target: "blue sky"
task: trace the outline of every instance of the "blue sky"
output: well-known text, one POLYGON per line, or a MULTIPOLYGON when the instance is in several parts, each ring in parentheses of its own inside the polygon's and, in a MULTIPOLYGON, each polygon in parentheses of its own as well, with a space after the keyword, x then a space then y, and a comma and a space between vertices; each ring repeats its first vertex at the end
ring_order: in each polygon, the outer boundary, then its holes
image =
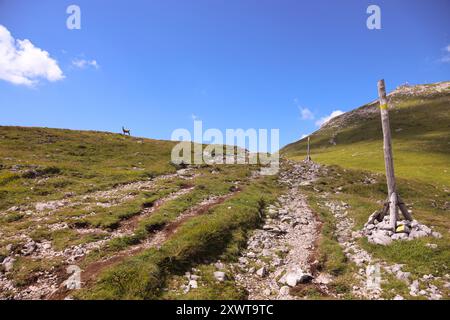
POLYGON ((450 80, 450 2, 446 0, 418 1, 366 1, 360 0, 332 1, 196 0, 126 1, 62 0, 46 1, 0 0, 0 22, 15 40, 29 39, 34 47, 47 51, 63 74, 53 73, 53 82, 44 78, 32 85, 14 84, 7 80, 0 80, 0 125, 41 126, 77 129, 87 129, 119 132, 122 125, 131 128, 134 135, 168 140, 175 128, 193 129, 192 116, 202 120, 204 128, 279 128, 282 146, 318 129, 318 121, 337 110, 348 111, 376 98, 376 80, 385 77, 388 91, 405 82, 422 83, 450 80), (367 8, 371 3, 381 7, 382 30, 370 30, 366 28, 367 8), (66 29, 66 7, 76 3, 81 9, 81 30, 66 29))

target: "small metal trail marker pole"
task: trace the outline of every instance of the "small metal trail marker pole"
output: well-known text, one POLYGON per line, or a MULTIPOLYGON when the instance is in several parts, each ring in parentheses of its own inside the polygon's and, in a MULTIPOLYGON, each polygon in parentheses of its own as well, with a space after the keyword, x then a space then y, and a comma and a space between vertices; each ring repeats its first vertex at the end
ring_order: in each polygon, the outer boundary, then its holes
POLYGON ((306 161, 311 161, 310 152, 310 138, 308 135, 307 148, 307 154, 306 161))
POLYGON ((382 213, 382 219, 389 210, 390 218, 390 226, 395 233, 397 220, 397 207, 399 208, 404 216, 406 220, 413 220, 405 205, 396 191, 396 184, 394 170, 391 136, 389 118, 388 105, 385 88, 385 83, 383 79, 378 82, 378 90, 383 136, 383 142, 384 156, 388 193, 388 205, 385 205, 382 213))

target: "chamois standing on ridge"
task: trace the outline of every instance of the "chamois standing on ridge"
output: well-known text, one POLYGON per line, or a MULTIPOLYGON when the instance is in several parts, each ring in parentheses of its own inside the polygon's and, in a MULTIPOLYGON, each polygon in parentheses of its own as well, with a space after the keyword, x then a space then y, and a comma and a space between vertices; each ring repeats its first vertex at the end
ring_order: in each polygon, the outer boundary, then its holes
POLYGON ((127 135, 131 136, 130 130, 131 131, 130 129, 125 129, 122 125, 122 129, 123 135, 129 134, 127 135))

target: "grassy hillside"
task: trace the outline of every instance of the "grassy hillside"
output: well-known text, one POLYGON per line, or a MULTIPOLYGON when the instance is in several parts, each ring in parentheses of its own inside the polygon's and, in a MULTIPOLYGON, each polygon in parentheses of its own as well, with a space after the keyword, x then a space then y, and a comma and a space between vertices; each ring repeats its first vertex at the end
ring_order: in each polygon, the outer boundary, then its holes
MULTIPOLYGON (((67 291, 52 292, 52 287, 64 288, 61 282, 67 279, 65 268, 74 263, 82 268, 83 290, 77 296, 96 298, 159 298, 167 280, 175 274, 186 271, 193 266, 218 259, 235 259, 245 242, 247 232, 257 226, 261 219, 261 212, 267 203, 274 201, 280 190, 274 177, 263 177, 255 174, 259 169, 259 165, 220 165, 176 166, 171 163, 170 156, 174 142, 130 137, 112 133, 41 128, 0 127, 0 263, 0 298, 28 299, 47 298, 64 298, 67 291)), ((222 292, 223 298, 242 297, 231 282, 216 286, 209 299, 222 292)))
MULTIPOLYGON (((393 148, 396 174, 400 177, 428 182, 446 186, 450 186, 450 174, 449 170, 450 156, 450 88, 448 83, 405 88, 401 88, 389 95, 390 103, 390 119, 393 141, 393 148)), ((373 102, 340 116, 332 120, 310 136, 313 160, 322 163, 342 166, 348 168, 368 170, 383 173, 384 169, 381 122, 377 102, 373 102)), ((282 148, 282 155, 296 160, 303 159, 306 154, 306 138, 282 148)))
POLYGON ((170 153, 173 146, 173 142, 130 137, 112 133, 88 131, 78 131, 42 128, 10 127, 0 126, 0 210, 32 201, 55 199, 61 198, 65 193, 70 192, 78 194, 110 187, 119 184, 143 179, 175 171, 174 167, 170 165, 170 153))

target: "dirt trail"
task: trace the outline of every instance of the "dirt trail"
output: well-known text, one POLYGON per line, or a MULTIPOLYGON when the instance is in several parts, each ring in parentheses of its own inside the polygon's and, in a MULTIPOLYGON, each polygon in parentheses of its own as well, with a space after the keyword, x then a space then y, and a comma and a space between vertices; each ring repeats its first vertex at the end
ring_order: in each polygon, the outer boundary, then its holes
POLYGON ((121 184, 107 190, 96 191, 77 196, 70 193, 66 194, 63 199, 32 203, 25 205, 12 207, 4 212, 0 212, 0 216, 8 212, 29 213, 33 213, 31 218, 50 214, 69 207, 73 207, 82 204, 87 204, 103 206, 107 206, 114 205, 129 199, 133 195, 127 195, 126 192, 137 190, 149 190, 154 188, 156 182, 175 178, 179 175, 176 173, 172 174, 162 175, 152 179, 121 184), (107 202, 97 202, 101 200, 111 200, 107 202))
MULTIPOLYGON (((75 222, 84 216, 78 216, 72 217, 67 221, 63 217, 59 218, 56 214, 69 208, 76 208, 81 207, 87 211, 96 207, 111 207, 119 205, 136 197, 136 191, 153 191, 159 182, 179 178, 185 180, 189 180, 195 177, 195 173, 188 169, 181 169, 177 173, 162 175, 152 179, 121 184, 107 190, 94 191, 87 194, 76 196, 72 194, 68 194, 62 199, 43 202, 31 203, 26 205, 14 206, 5 211, 0 212, 0 217, 12 213, 24 216, 19 222, 30 221, 28 228, 12 234, 4 233, 0 232, 3 240, 23 242, 29 240, 29 235, 42 225, 47 225, 52 231, 64 229, 68 228, 70 222, 75 222)), ((101 232, 103 230, 96 230, 101 232)))
MULTIPOLYGON (((0 272, 0 299, 8 298, 21 299, 40 299, 49 295, 58 290, 63 280, 69 277, 65 270, 65 266, 77 263, 90 252, 103 247, 109 243, 112 239, 127 235, 131 235, 140 220, 151 214, 167 201, 173 200, 193 190, 193 187, 188 186, 158 200, 152 207, 144 208, 140 214, 123 221, 115 231, 109 233, 102 229, 76 229, 81 233, 96 231, 107 234, 105 238, 95 241, 69 247, 61 251, 55 250, 52 245, 51 241, 43 240, 39 242, 35 242, 29 237, 29 233, 22 233, 16 238, 25 243, 25 248, 30 248, 30 252, 25 255, 37 261, 60 259, 59 267, 55 267, 50 270, 38 272, 32 276, 37 280, 23 287, 17 287, 12 280, 10 280, 7 273, 0 272)), ((101 198, 103 199, 108 198, 110 202, 116 204, 125 201, 119 197, 129 197, 126 191, 137 190, 150 190, 154 188, 157 181, 171 179, 176 177, 189 180, 194 176, 185 169, 182 173, 161 176, 152 180, 135 182, 123 185, 104 191, 98 191, 82 197, 87 199, 83 204, 87 205, 101 198)), ((44 204, 52 206, 50 210, 47 206, 45 215, 50 215, 59 210, 63 209, 62 203, 70 206, 80 202, 80 197, 67 200, 60 200, 56 206, 54 200, 44 204)), ((57 230, 69 228, 68 223, 61 223, 54 228, 57 230)), ((14 262, 18 259, 19 254, 13 254, 7 258, 14 262)), ((39 209, 39 203, 31 206, 39 209)), ((34 212, 30 219, 40 219, 33 216, 34 212)), ((45 213, 40 212, 37 216, 45 213)), ((23 207, 19 210, 25 210, 23 207)))
POLYGON ((129 235, 133 234, 140 221, 149 216, 163 205, 169 201, 174 200, 193 191, 195 187, 187 185, 183 188, 177 191, 172 193, 166 197, 159 199, 150 207, 145 208, 137 215, 131 217, 131 218, 124 220, 120 223, 119 227, 112 232, 113 237, 129 235))
MULTIPOLYGON (((91 285, 100 273, 107 268, 117 264, 132 256, 136 255, 145 250, 151 248, 158 248, 171 236, 177 232, 179 226, 191 218, 205 213, 211 208, 225 201, 239 191, 237 188, 236 190, 228 194, 221 196, 213 196, 188 209, 171 222, 164 226, 162 229, 155 232, 146 239, 140 243, 99 261, 96 261, 84 267, 81 274, 82 286, 85 287, 91 285)), ((46 299, 64 299, 70 294, 70 290, 61 284, 57 291, 49 295, 46 299)), ((161 202, 159 206, 163 203, 161 202)))

